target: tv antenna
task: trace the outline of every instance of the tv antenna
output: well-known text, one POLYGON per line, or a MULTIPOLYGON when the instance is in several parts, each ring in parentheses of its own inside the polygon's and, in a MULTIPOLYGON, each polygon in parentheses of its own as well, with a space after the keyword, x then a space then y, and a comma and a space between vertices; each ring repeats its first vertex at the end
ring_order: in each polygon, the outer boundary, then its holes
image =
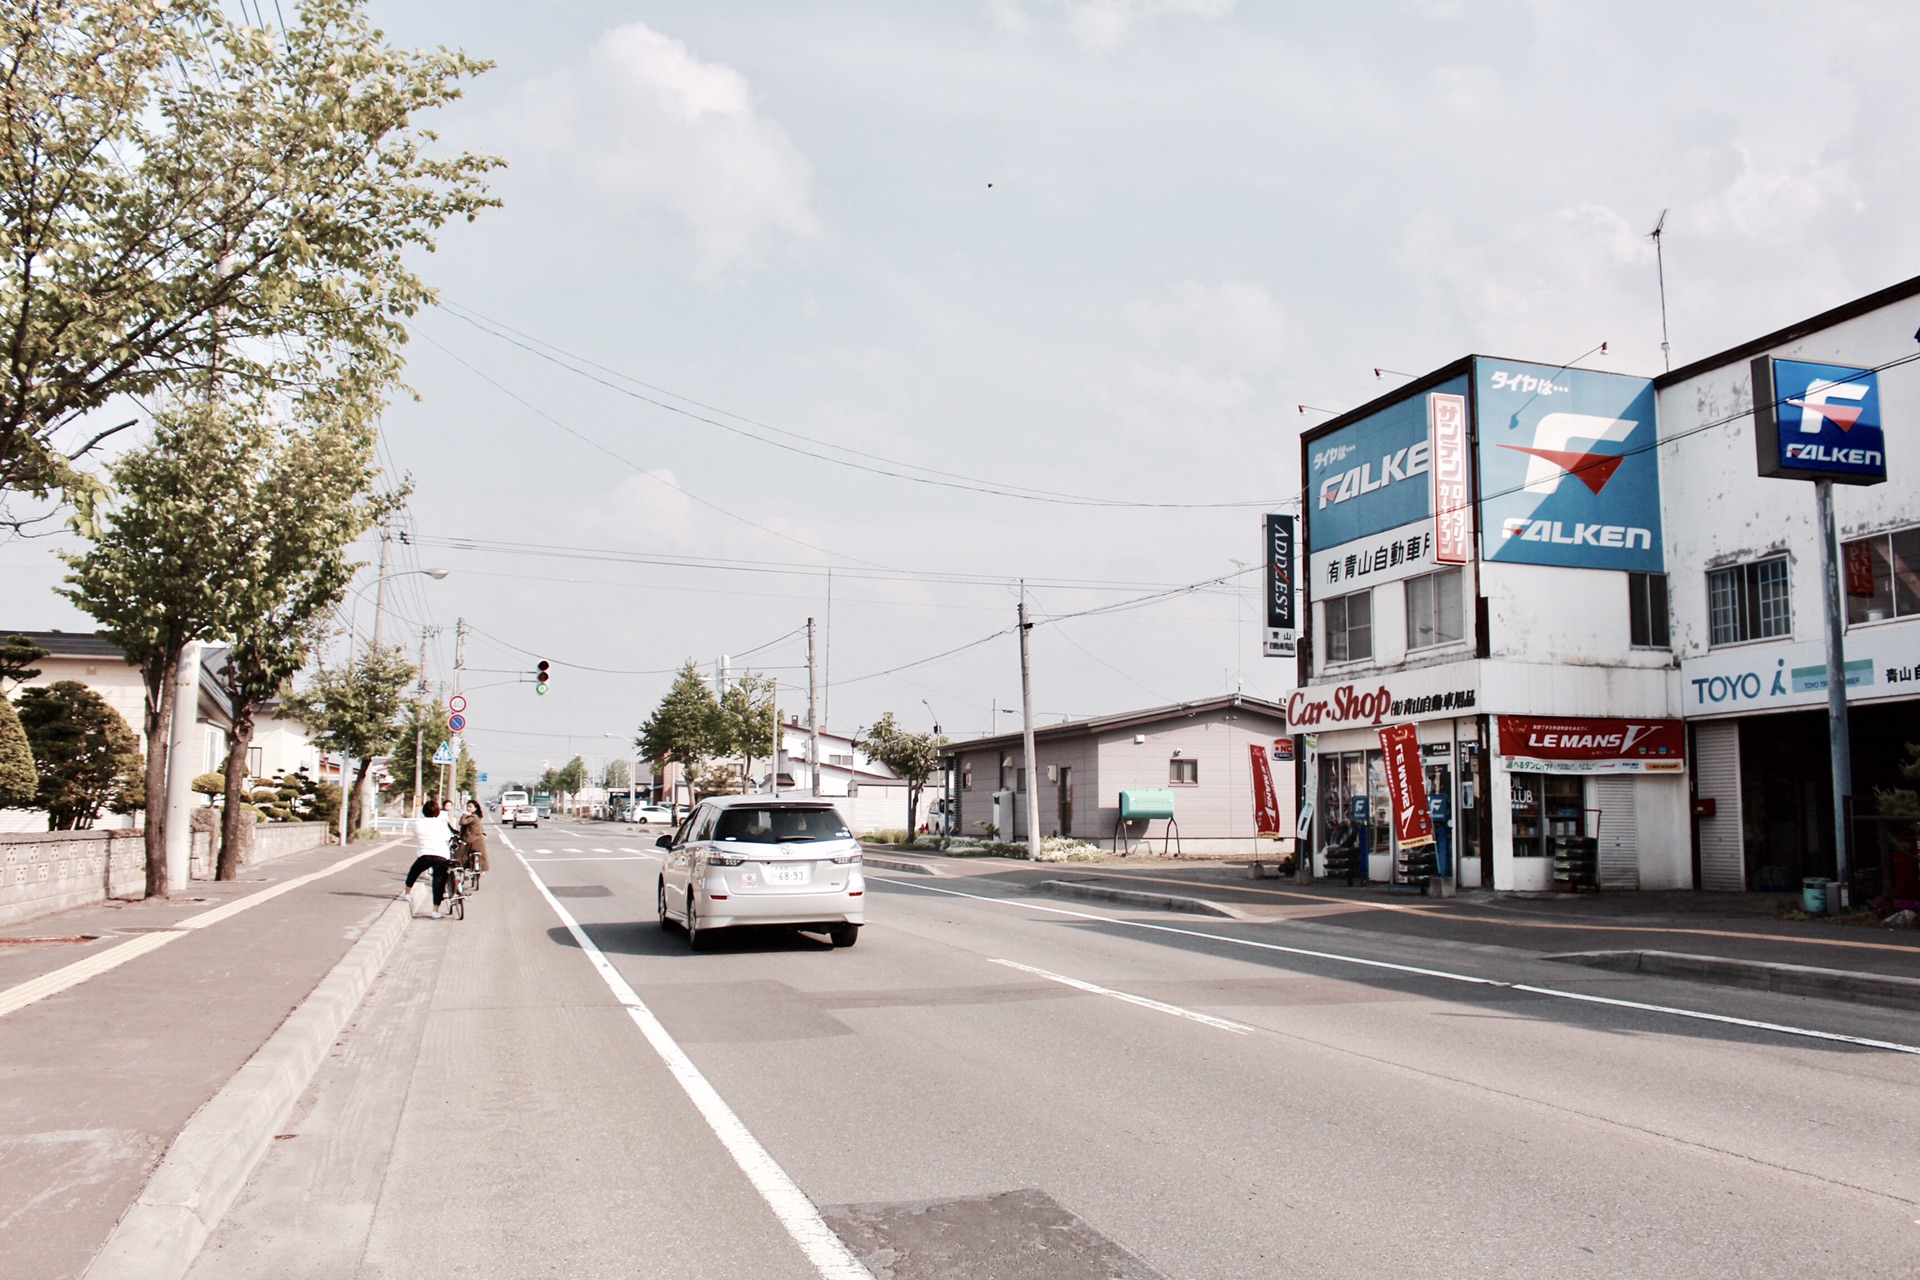
POLYGON ((1661 349, 1666 370, 1671 371, 1670 350, 1664 280, 1663 245, 1662 241, 1664 226, 1669 210, 1664 208, 1649 236, 1655 248, 1659 290, 1662 331, 1661 349))

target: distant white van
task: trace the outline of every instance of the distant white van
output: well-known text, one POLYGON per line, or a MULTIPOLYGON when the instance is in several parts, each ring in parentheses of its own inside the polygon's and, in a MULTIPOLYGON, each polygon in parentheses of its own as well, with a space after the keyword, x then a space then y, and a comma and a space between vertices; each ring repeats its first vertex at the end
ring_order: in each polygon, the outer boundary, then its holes
POLYGON ((528 793, 523 790, 510 790, 502 793, 499 801, 500 811, 503 818, 513 809, 524 807, 529 803, 528 793))

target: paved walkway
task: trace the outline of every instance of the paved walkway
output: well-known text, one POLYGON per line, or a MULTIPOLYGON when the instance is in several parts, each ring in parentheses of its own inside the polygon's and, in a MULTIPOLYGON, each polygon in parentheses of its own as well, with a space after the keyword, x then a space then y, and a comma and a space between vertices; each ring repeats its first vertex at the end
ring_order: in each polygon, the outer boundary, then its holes
POLYGON ((183 1126, 272 1034, 394 896, 409 859, 398 841, 349 849, 326 847, 280 859, 233 883, 194 883, 186 897, 166 901, 106 902, 0 928, 0 1274, 14 1280, 77 1276, 85 1269, 183 1126))

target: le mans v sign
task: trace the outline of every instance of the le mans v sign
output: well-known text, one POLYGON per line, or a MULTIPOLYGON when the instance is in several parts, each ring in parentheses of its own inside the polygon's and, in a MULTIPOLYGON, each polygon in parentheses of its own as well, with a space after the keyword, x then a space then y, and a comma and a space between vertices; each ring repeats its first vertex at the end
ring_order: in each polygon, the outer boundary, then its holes
POLYGON ((1887 471, 1877 371, 1762 356, 1752 362, 1758 468, 1760 476, 1867 485, 1885 482, 1887 471))

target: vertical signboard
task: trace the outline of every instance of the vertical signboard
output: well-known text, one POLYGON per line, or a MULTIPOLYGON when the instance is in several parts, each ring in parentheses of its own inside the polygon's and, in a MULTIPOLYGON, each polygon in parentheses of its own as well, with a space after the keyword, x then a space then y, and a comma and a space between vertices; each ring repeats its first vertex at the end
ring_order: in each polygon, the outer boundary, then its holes
POLYGON ((1428 398, 1432 449, 1433 506, 1435 515, 1435 561, 1444 564, 1467 564, 1471 554, 1471 508, 1468 494, 1465 396, 1435 393, 1428 398))
POLYGON ((1475 391, 1482 556, 1484 561, 1620 571, 1664 572, 1654 387, 1650 378, 1475 358, 1475 391))
POLYGON ((1267 565, 1265 603, 1266 624, 1264 650, 1265 656, 1293 656, 1296 651, 1295 591, 1297 552, 1295 516, 1270 513, 1266 518, 1267 565))
POLYGON ((1398 724, 1381 728, 1378 734, 1383 753, 1386 778, 1396 839, 1402 849, 1427 845, 1434 840, 1416 725, 1398 724))
POLYGON ((1765 477, 1831 481, 1844 484, 1869 485, 1885 482, 1887 472, 1877 371, 1762 356, 1752 361, 1758 473, 1765 477))
POLYGON ((1280 838, 1283 834, 1280 823, 1280 810, 1273 775, 1262 747, 1258 743, 1249 745, 1252 766, 1254 815, 1257 834, 1262 838, 1280 838))

